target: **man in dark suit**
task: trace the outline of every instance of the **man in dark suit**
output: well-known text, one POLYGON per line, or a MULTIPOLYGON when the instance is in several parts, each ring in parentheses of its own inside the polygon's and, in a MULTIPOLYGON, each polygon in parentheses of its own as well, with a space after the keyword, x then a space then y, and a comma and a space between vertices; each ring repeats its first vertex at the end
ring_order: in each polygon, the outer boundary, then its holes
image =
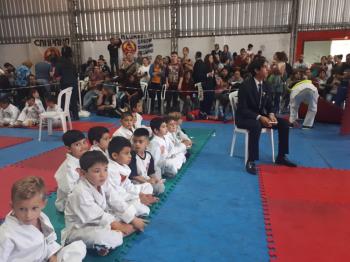
POLYGON ((256 174, 257 170, 254 161, 259 159, 259 140, 262 128, 270 128, 277 129, 279 141, 278 145, 279 149, 278 155, 275 162, 276 164, 285 165, 291 167, 296 167, 296 165, 287 159, 286 155, 289 151, 289 123, 285 120, 280 118, 276 118, 273 112, 272 101, 272 95, 271 88, 263 81, 267 78, 268 72, 268 64, 263 56, 252 61, 248 69, 252 75, 241 84, 238 94, 238 102, 236 116, 236 123, 237 127, 249 130, 248 155, 248 160, 246 164, 246 171, 252 174, 256 174))

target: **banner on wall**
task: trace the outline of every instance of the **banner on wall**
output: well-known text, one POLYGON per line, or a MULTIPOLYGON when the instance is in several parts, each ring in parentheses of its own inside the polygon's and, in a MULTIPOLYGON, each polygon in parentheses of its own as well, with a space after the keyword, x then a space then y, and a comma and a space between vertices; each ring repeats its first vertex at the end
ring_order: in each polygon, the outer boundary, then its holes
POLYGON ((68 46, 70 43, 70 39, 68 38, 33 38, 29 46, 29 48, 30 60, 34 63, 36 63, 40 61, 47 60, 52 56, 57 56, 57 57, 61 56, 61 52, 60 51, 65 41, 68 41, 68 46))
POLYGON ((153 50, 152 34, 122 34, 120 37, 122 41, 122 50, 124 55, 128 54, 126 53, 131 53, 135 55, 139 54, 143 57, 147 57, 152 60, 153 50))

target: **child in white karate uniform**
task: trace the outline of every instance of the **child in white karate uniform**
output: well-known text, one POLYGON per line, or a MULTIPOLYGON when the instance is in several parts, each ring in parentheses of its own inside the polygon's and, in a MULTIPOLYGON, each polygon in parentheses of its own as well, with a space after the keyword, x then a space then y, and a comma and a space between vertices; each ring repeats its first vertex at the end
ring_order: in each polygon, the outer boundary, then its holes
POLYGON ((110 137, 109 130, 105 127, 101 126, 97 126, 89 129, 88 134, 88 138, 90 145, 91 143, 90 151, 91 151, 95 150, 100 151, 108 158, 109 158, 108 153, 108 146, 110 141, 110 137))
POLYGON ((20 112, 18 108, 12 104, 10 102, 8 98, 7 97, 4 97, 0 98, 0 126, 7 126, 11 127, 14 126, 20 112))
POLYGON ((41 100, 40 95, 37 89, 34 88, 30 90, 30 95, 34 97, 35 99, 35 103, 38 107, 40 111, 45 112, 45 110, 43 104, 41 100))
POLYGON ((139 101, 135 101, 132 105, 131 103, 131 108, 132 114, 134 118, 134 127, 135 129, 143 127, 142 126, 142 122, 143 118, 141 114, 139 113, 142 113, 142 100, 137 100, 139 101))
POLYGON ((46 204, 45 195, 45 186, 43 180, 38 177, 29 176, 17 181, 12 187, 11 193, 12 209, 1 226, 0 229, 0 261, 15 262, 29 261, 34 262, 52 261, 66 262, 75 261, 77 262, 82 261, 86 254, 86 245, 81 241, 72 242, 70 245, 63 247, 56 242, 57 237, 53 227, 49 219, 42 211, 46 204))
POLYGON ((150 152, 146 151, 146 149, 149 144, 149 134, 147 128, 139 128, 135 130, 132 140, 133 140, 133 147, 132 158, 129 166, 131 170, 130 178, 135 184, 149 183, 153 186, 153 194, 158 195, 164 192, 165 188, 164 181, 161 177, 161 173, 156 173, 154 167, 154 160, 150 152))
POLYGON ((141 114, 143 109, 142 108, 143 103, 142 100, 138 100, 131 104, 131 107, 133 119, 134 123, 133 124, 134 129, 141 128, 146 128, 151 136, 152 135, 152 131, 151 128, 144 125, 142 125, 143 118, 141 114))
POLYGON ((28 127, 37 125, 39 122, 39 117, 42 112, 46 111, 35 103, 35 98, 32 96, 28 96, 26 99, 26 105, 19 115, 15 125, 16 126, 20 127, 21 126, 28 127))
POLYGON ((176 133, 176 137, 183 143, 185 144, 187 149, 191 148, 192 146, 192 141, 188 135, 184 133, 184 132, 181 128, 182 122, 183 124, 182 116, 180 112, 172 112, 168 114, 169 116, 174 118, 174 119, 177 123, 176 133))
POLYGON ((167 132, 167 127, 164 118, 156 117, 151 120, 150 125, 154 134, 150 142, 149 148, 148 148, 154 159, 155 167, 155 172, 161 172, 162 176, 170 178, 175 176, 182 165, 186 159, 183 154, 172 154, 174 146, 170 139, 166 136, 167 132))
POLYGON ((175 154, 182 154, 185 156, 187 153, 187 149, 186 144, 181 141, 177 136, 176 134, 177 128, 177 123, 174 117, 170 116, 167 116, 165 119, 167 126, 168 134, 167 132, 166 137, 168 137, 170 139, 174 146, 172 149, 173 150, 172 153, 175 154))
MULTIPOLYGON (((47 96, 45 100, 47 107, 46 112, 53 112, 57 113, 58 112, 62 112, 62 108, 61 108, 56 104, 56 100, 55 97, 51 96, 47 96)), ((52 125, 53 128, 57 128, 62 126, 62 123, 59 117, 58 117, 53 120, 52 125)))
POLYGON ((113 137, 119 136, 124 137, 129 140, 131 140, 131 138, 135 129, 134 130, 133 123, 133 117, 131 113, 130 112, 126 112, 122 114, 121 119, 121 127, 120 127, 114 132, 113 137))
POLYGON ((76 184, 79 178, 79 174, 77 169, 80 168, 79 161, 80 157, 88 150, 88 144, 86 140, 85 136, 81 131, 77 130, 68 130, 62 137, 63 142, 67 149, 68 153, 66 154, 66 158, 64 162, 60 165, 59 169, 55 172, 55 178, 57 182, 58 187, 57 192, 57 198, 55 204, 58 211, 63 212, 65 207, 66 200, 68 195, 76 184))
POLYGON ((117 193, 112 189, 108 183, 108 160, 101 151, 87 151, 79 160, 81 168, 79 170, 81 176, 77 184, 68 198, 65 210, 65 223, 66 227, 62 232, 62 239, 63 243, 70 243, 77 240, 82 240, 88 248, 96 249, 99 255, 104 256, 111 250, 121 245, 123 241, 123 233, 125 236, 132 233, 136 230, 143 231, 145 226, 146 221, 135 216, 136 212, 135 207, 127 205, 122 201, 117 193), (117 221, 114 215, 107 211, 122 211, 122 218, 125 223, 117 221))
POLYGON ((122 195, 128 204, 132 205, 136 208, 138 216, 145 216, 149 215, 150 210, 148 206, 159 200, 152 196, 153 189, 151 184, 147 183, 136 185, 131 182, 129 178, 131 171, 128 165, 131 160, 131 145, 130 141, 123 137, 118 136, 111 139, 108 148, 110 159, 108 170, 109 177, 109 181, 113 188, 122 195))

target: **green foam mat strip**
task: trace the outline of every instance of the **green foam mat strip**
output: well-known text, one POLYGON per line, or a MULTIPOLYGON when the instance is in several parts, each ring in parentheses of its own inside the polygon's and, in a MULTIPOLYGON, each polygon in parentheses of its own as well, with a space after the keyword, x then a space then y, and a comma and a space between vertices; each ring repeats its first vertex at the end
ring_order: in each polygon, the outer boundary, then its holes
MULTIPOLYGON (((159 196, 159 201, 150 207, 151 212, 148 218, 150 221, 153 216, 157 213, 159 209, 179 181, 186 171, 191 165, 202 149, 211 136, 214 130, 210 129, 194 128, 186 129, 186 133, 190 136, 194 143, 192 147, 190 152, 191 154, 189 158, 175 177, 171 179, 167 179, 165 183, 165 192, 159 196)), ((127 262, 121 258, 126 254, 128 249, 132 243, 137 237, 139 233, 136 233, 123 239, 123 245, 119 247, 115 250, 111 252, 108 256, 104 257, 99 257, 91 252, 88 252, 87 257, 83 260, 86 262, 95 261, 98 259, 99 262, 113 262, 111 261, 120 262, 127 262)), ((48 203, 44 211, 49 217, 54 227, 58 237, 60 240, 61 231, 64 227, 64 218, 63 213, 58 212, 55 207, 54 203, 56 199, 56 193, 52 193, 48 198, 48 203)))

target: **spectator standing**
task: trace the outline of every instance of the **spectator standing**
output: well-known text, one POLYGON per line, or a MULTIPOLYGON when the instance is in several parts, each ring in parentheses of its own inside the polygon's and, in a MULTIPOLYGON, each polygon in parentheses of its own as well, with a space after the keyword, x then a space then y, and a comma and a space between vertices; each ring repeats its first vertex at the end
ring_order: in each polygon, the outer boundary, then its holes
POLYGON ((107 48, 109 52, 110 56, 110 60, 111 72, 113 76, 115 72, 118 73, 118 68, 119 70, 118 63, 118 55, 119 49, 122 43, 120 38, 117 39, 113 37, 111 38, 110 39, 110 43, 107 48), (115 70, 117 71, 114 71, 115 70))
POLYGON ((171 55, 170 63, 166 68, 166 72, 165 72, 167 88, 166 97, 167 108, 166 109, 168 113, 169 113, 171 109, 174 111, 178 111, 178 99, 179 93, 177 92, 181 90, 181 89, 183 78, 183 69, 182 65, 178 62, 178 56, 177 52, 172 52, 171 55), (172 106, 171 108, 171 104, 172 102, 172 106))

